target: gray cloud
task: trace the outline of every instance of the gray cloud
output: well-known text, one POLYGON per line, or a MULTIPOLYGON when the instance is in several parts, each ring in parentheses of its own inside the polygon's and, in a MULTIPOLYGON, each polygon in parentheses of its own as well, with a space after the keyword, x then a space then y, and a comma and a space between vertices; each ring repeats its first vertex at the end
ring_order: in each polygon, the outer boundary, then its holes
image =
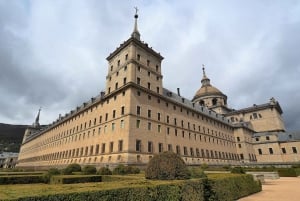
POLYGON ((133 7, 137 5, 140 9, 139 26, 142 38, 165 57, 163 64, 164 86, 173 90, 180 86, 183 96, 191 98, 200 86, 202 63, 206 64, 207 73, 211 80, 212 84, 228 95, 230 107, 240 108, 267 102, 271 96, 279 100, 284 112, 283 116, 288 130, 299 130, 300 114, 297 105, 300 99, 298 77, 300 73, 300 63, 298 55, 300 44, 300 4, 296 1, 251 1, 247 2, 225 1, 208 2, 204 1, 134 1, 130 2, 120 1, 92 1, 74 0, 71 5, 69 1, 0 1, 0 94, 0 122, 13 123, 31 123, 39 107, 43 107, 41 119, 42 123, 49 123, 57 118, 59 113, 64 114, 91 97, 97 95, 105 86, 105 76, 107 72, 107 64, 105 58, 121 43, 129 37, 133 27, 133 7))

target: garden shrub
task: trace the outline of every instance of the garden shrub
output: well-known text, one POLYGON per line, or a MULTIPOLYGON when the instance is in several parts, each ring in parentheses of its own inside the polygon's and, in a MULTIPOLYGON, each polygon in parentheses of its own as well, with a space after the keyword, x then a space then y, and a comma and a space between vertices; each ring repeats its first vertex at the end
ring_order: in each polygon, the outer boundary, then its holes
POLYGON ((245 172, 243 168, 241 167, 234 167, 231 169, 231 173, 244 174, 245 174, 245 172))
POLYGON ((205 174, 203 169, 199 168, 189 168, 189 173, 190 171, 191 178, 205 178, 207 177, 206 174, 205 174))
POLYGON ((277 170, 280 177, 296 177, 298 176, 296 170, 293 168, 278 168, 277 170))
POLYGON ((97 174, 102 175, 112 175, 112 171, 108 168, 106 167, 102 167, 98 170, 97 174))
POLYGON ((117 175, 135 174, 136 174, 140 173, 140 169, 136 167, 130 166, 125 166, 121 164, 120 164, 113 170, 112 174, 117 175))
POLYGON ((40 183, 44 183, 45 181, 43 175, 13 175, 11 176, 0 176, 0 185, 13 184, 23 184, 40 183))
POLYGON ((118 165, 118 166, 114 168, 112 173, 115 175, 125 175, 126 173, 125 166, 121 164, 118 165))
POLYGON ((72 174, 74 172, 81 172, 81 166, 78 164, 75 163, 73 164, 68 165, 64 170, 63 168, 62 172, 63 174, 68 175, 72 174))
POLYGON ((102 181, 102 177, 99 175, 65 175, 61 175, 59 176, 55 176, 51 177, 51 184, 66 184, 79 183, 96 182, 100 182, 102 181))
POLYGON ((186 165, 182 158, 176 154, 172 152, 164 152, 154 156, 149 162, 146 169, 145 174, 146 179, 156 179, 165 180, 182 179, 186 179, 190 178, 190 174, 186 165))
POLYGON ((97 170, 95 166, 89 165, 85 166, 84 166, 82 170, 83 174, 87 175, 96 174, 97 170))

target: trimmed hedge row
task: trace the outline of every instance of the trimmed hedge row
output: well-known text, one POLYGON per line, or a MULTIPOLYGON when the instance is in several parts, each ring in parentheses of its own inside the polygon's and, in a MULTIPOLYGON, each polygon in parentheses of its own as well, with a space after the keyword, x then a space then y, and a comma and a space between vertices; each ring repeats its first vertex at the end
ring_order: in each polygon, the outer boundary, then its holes
POLYGON ((15 175, 13 176, 0 176, 0 185, 13 184, 23 184, 40 183, 45 183, 45 179, 43 175, 15 175))
POLYGON ((296 170, 293 168, 279 168, 275 170, 279 172, 278 173, 280 177, 296 177, 298 176, 296 170))
POLYGON ((252 175, 248 175, 242 174, 244 175, 238 175, 231 177, 224 178, 218 179, 213 179, 209 180, 206 187, 207 191, 206 191, 209 195, 208 200, 232 201, 251 194, 261 191, 262 187, 260 182, 256 181, 253 180, 253 176, 252 175))
POLYGON ((77 193, 49 195, 48 196, 30 197, 16 199, 20 201, 29 201, 33 200, 38 201, 78 201, 85 200, 94 201, 98 200, 105 201, 113 201, 117 200, 124 201, 171 201, 175 200, 188 201, 192 201, 196 200, 201 201, 231 201, 261 190, 261 185, 253 180, 252 175, 234 175, 234 176, 222 178, 216 178, 211 180, 207 179, 198 179, 184 180, 170 184, 164 184, 136 187, 135 188, 127 187, 119 189, 103 190, 77 193))
POLYGON ((66 176, 60 175, 62 176, 52 176, 50 180, 50 184, 66 184, 79 183, 96 182, 100 182, 102 181, 102 177, 98 175, 82 175, 66 176))

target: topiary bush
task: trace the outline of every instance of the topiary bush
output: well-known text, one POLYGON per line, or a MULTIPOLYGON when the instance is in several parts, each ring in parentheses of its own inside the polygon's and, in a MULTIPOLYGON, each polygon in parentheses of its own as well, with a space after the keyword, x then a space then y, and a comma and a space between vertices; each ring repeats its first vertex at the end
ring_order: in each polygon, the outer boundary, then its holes
POLYGON ((74 172, 81 172, 81 166, 78 164, 75 163, 73 164, 68 165, 64 170, 63 168, 62 172, 63 174, 68 175, 72 174, 74 172))
POLYGON ((146 169, 145 174, 146 179, 154 179, 165 180, 184 179, 188 179, 190 178, 190 174, 188 169, 185 163, 180 156, 172 152, 164 152, 154 156, 149 162, 146 169))
POLYGON ((102 175, 112 175, 112 171, 108 168, 106 167, 102 167, 98 170, 97 174, 102 175))
POLYGON ((95 166, 89 165, 85 166, 84 166, 82 170, 83 174, 87 175, 96 174, 97 170, 95 166))

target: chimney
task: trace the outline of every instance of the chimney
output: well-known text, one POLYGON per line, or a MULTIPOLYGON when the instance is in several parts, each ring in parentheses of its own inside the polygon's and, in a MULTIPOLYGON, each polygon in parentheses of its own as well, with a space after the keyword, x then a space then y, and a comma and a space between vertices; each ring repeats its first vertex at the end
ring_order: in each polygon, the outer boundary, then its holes
POLYGON ((180 95, 180 88, 177 88, 177 93, 179 97, 180 95))

